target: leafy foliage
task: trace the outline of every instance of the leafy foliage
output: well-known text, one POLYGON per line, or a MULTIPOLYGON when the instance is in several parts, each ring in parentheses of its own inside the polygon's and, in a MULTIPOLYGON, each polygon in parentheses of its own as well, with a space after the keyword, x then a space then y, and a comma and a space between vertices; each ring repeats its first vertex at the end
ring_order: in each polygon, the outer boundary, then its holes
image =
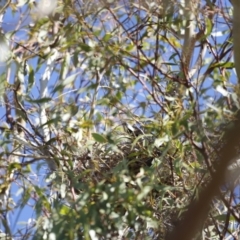
MULTIPOLYGON (((0 48, 5 50, 1 61, 3 66, 0 75, 1 108, 0 169, 1 182, 0 191, 2 220, 1 225, 4 237, 25 239, 164 239, 181 220, 190 203, 198 198, 200 192, 211 180, 219 160, 219 151, 224 144, 223 132, 231 126, 239 107, 237 83, 233 68, 232 53, 231 4, 218 1, 196 1, 188 6, 181 1, 96 1, 53 1, 52 6, 48 1, 40 0, 36 6, 30 1, 8 1, 0 11, 4 19, 2 26, 3 32, 0 37, 0 48), (22 220, 26 206, 30 206, 31 215, 23 228, 15 222, 22 220), (17 221, 9 221, 8 216, 12 214, 17 221), (14 21, 15 29, 9 24, 14 21)), ((221 189, 221 195, 212 200, 211 209, 196 238, 215 239, 238 238, 238 179, 229 168, 226 183, 221 189)))

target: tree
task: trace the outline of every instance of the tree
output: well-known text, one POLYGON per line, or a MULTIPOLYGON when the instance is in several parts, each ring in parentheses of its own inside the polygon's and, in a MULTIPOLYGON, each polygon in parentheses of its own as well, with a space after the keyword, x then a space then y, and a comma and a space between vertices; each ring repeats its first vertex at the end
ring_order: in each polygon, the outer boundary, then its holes
MULTIPOLYGON (((202 206, 206 206, 206 217, 200 218, 195 239, 238 239, 238 167, 237 154, 239 141, 232 127, 239 107, 237 79, 232 58, 232 31, 231 20, 233 16, 233 27, 237 28, 237 2, 234 0, 234 12, 231 4, 220 1, 148 1, 144 0, 134 1, 50 1, 41 0, 34 5, 31 1, 5 2, 0 12, 3 19, 0 43, 2 68, 1 75, 1 155, 1 213, 2 235, 7 238, 32 239, 164 239, 177 233, 177 229, 184 222, 186 214, 202 195, 204 187, 211 186, 219 172, 226 176, 211 188, 214 194, 209 195, 210 205, 201 200, 202 206), (8 217, 32 203, 33 217, 23 229, 16 225, 8 217), (223 168, 221 160, 226 149, 231 150, 223 168), (16 186, 21 197, 17 199, 14 190, 16 186), (231 141, 234 137, 234 143, 231 148, 231 141)), ((238 51, 237 31, 233 31, 234 51, 238 51)), ((236 71, 238 72, 238 55, 235 53, 236 71)))

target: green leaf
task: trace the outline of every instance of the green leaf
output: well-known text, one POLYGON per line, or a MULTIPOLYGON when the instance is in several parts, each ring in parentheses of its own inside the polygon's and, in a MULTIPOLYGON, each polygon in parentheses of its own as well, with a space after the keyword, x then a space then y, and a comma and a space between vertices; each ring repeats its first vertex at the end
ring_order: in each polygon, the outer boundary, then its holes
POLYGON ((34 76, 35 74, 33 69, 29 64, 29 69, 28 84, 28 91, 31 90, 32 87, 34 82, 34 76))
POLYGON ((102 98, 96 102, 98 103, 96 104, 100 105, 104 105, 108 106, 110 103, 110 99, 106 98, 102 98))
POLYGON ((178 64, 170 62, 165 62, 163 63, 170 66, 174 66, 178 65, 178 64))
POLYGON ((211 67, 208 68, 213 68, 224 67, 228 69, 230 69, 234 68, 234 63, 232 62, 219 62, 215 63, 209 66, 211 67))
POLYGON ((35 99, 28 98, 28 102, 33 103, 41 104, 49 102, 53 99, 49 98, 45 97, 47 98, 35 99))
POLYGON ((60 211, 59 210, 60 215, 66 215, 70 213, 70 208, 68 206, 64 205, 62 205, 60 211))
POLYGON ((73 60, 74 67, 77 67, 79 62, 78 59, 79 56, 77 50, 75 53, 74 51, 73 60))
POLYGON ((158 147, 159 147, 163 144, 169 141, 170 140, 168 135, 165 135, 165 136, 161 138, 157 138, 154 143, 155 146, 158 147))
POLYGON ((106 33, 102 40, 105 42, 108 42, 109 40, 110 38, 111 40, 112 34, 110 33, 106 33))
POLYGON ((208 18, 206 18, 206 26, 205 33, 202 39, 202 40, 205 39, 212 33, 213 25, 212 19, 208 18))
POLYGON ((86 52, 90 52, 92 49, 89 45, 82 43, 80 43, 79 46, 82 50, 86 52))
POLYGON ((57 85, 56 88, 55 86, 51 92, 52 94, 58 92, 58 91, 62 91, 64 89, 64 85, 62 84, 57 85))
POLYGON ((76 74, 73 74, 68 77, 63 81, 63 85, 66 86, 72 83, 75 79, 79 73, 74 73, 76 74))
POLYGON ((10 172, 15 169, 16 169, 20 170, 21 168, 21 164, 20 164, 16 162, 14 163, 9 164, 8 169, 10 172))
POLYGON ((96 141, 100 143, 104 143, 108 142, 106 137, 97 133, 92 133, 92 136, 95 140, 96 141))

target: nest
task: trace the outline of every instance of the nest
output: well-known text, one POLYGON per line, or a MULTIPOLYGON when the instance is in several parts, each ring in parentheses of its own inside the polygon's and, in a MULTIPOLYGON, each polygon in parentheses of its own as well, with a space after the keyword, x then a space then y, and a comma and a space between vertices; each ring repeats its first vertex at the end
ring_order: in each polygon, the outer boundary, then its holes
POLYGON ((97 182, 111 178, 115 168, 120 166, 130 173, 129 174, 133 176, 137 174, 140 170, 142 168, 150 167, 154 159, 161 157, 161 151, 153 145, 155 138, 150 134, 146 134, 143 130, 137 129, 139 131, 133 131, 129 130, 125 132, 118 131, 109 133, 106 137, 107 141, 105 143, 101 143, 94 141, 83 141, 78 145, 82 145, 73 151, 71 142, 68 142, 68 151, 72 151, 73 163, 71 167, 69 162, 64 162, 63 170, 70 172, 75 176, 80 176, 81 181, 87 181, 89 177, 97 182))

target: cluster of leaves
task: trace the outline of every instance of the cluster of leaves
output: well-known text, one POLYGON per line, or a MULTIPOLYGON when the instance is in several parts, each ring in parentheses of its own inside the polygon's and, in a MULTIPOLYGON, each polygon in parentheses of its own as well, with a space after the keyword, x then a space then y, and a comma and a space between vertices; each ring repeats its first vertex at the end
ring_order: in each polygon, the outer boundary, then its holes
MULTIPOLYGON (((2 217, 3 231, 11 237, 22 239, 117 239, 163 239, 176 225, 192 200, 196 199, 201 188, 209 182, 215 169, 214 165, 218 160, 218 151, 223 144, 222 135, 238 108, 236 84, 231 77, 233 65, 231 61, 231 28, 228 14, 231 14, 231 6, 225 5, 220 1, 199 1, 199 10, 196 16, 196 31, 201 37, 196 41, 190 67, 184 65, 182 58, 183 41, 181 35, 187 28, 182 2, 178 0, 173 9, 165 0, 149 3, 145 1, 91 1, 57 1, 56 9, 51 12, 41 10, 41 15, 35 16, 36 10, 31 1, 7 2, 1 13, 4 17, 4 23, 9 23, 9 16, 18 23, 14 30, 3 24, 2 28, 7 32, 1 44, 9 42, 10 59, 5 62, 0 78, 1 110, 1 179, 0 193, 2 204, 1 215, 6 216, 32 204, 33 218, 24 229, 2 217), (17 189, 21 199, 17 198, 11 187, 17 189)), ((214 199, 208 218, 198 234, 210 240, 237 235, 238 203, 233 186, 228 184, 223 188, 221 198, 214 199)))

